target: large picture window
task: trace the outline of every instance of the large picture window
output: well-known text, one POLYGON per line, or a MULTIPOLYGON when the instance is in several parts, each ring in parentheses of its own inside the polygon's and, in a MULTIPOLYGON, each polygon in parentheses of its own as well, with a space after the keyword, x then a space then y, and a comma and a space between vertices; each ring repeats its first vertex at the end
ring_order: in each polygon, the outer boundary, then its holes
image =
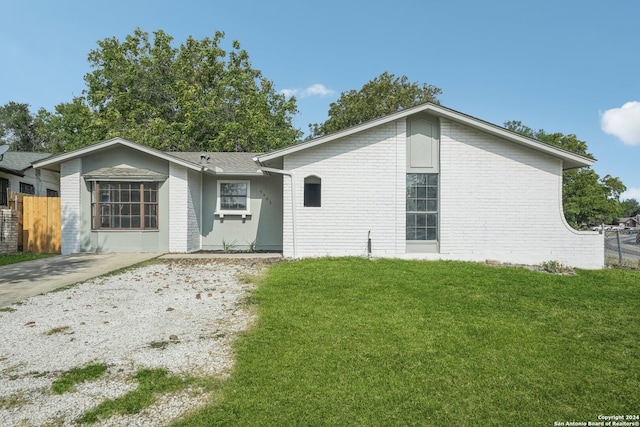
POLYGON ((158 228, 158 199, 156 182, 118 182, 96 181, 93 185, 91 209, 92 213, 92 229, 133 230, 149 229, 153 230, 158 228))
POLYGON ((407 177, 406 190, 407 188, 406 207, 406 239, 413 241, 433 241, 438 239, 438 174, 410 173, 407 177))

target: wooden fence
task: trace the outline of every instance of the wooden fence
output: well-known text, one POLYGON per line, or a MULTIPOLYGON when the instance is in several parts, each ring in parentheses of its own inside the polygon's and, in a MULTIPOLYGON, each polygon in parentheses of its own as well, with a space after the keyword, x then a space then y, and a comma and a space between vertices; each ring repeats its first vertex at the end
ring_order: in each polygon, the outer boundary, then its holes
POLYGON ((61 245, 61 218, 60 197, 53 197, 31 196, 18 193, 10 193, 9 205, 18 212, 18 245, 23 252, 46 253, 60 253, 61 245))

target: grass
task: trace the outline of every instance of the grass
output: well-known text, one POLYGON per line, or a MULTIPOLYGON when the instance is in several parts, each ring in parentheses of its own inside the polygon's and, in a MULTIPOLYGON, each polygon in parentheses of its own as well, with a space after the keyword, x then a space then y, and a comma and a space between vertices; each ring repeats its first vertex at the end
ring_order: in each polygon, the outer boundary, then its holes
POLYGON ((138 388, 118 398, 108 400, 101 403, 95 408, 84 413, 77 421, 81 423, 94 423, 108 418, 117 414, 134 414, 153 404, 158 394, 176 392, 181 390, 194 381, 193 379, 183 379, 177 376, 169 375, 165 369, 142 369, 136 375, 136 379, 139 384, 138 388))
POLYGON ((107 369, 106 364, 93 364, 80 368, 74 368, 62 374, 60 378, 53 382, 52 387, 53 392, 57 394, 62 394, 72 389, 74 385, 84 382, 97 379, 104 375, 107 369))
POLYGON ((26 253, 12 253, 10 254, 0 254, 0 266, 34 260, 49 257, 56 254, 48 254, 26 253))
POLYGON ((422 425, 495 426, 512 425, 548 426, 557 421, 597 421, 598 414, 636 414, 640 404, 640 272, 619 270, 579 271, 572 277, 534 272, 521 268, 496 268, 473 263, 348 259, 317 259, 273 265, 252 298, 261 314, 256 328, 238 341, 236 370, 214 402, 176 425, 183 426, 230 425, 244 426, 267 425, 422 425))

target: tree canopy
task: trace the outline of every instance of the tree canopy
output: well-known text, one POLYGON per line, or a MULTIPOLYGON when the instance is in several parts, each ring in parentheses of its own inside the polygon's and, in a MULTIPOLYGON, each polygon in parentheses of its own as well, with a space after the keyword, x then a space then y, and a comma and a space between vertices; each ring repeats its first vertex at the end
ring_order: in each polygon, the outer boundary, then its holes
POLYGON ((632 217, 640 215, 640 203, 635 199, 631 198, 631 199, 624 200, 621 202, 622 208, 622 217, 632 217))
POLYGON ((227 52, 221 46, 225 34, 217 31, 213 37, 197 40, 191 37, 178 47, 173 47, 173 38, 160 29, 151 36, 139 29, 121 41, 113 37, 98 42, 98 47, 87 55, 93 71, 84 76, 86 88, 80 96, 56 106, 53 113, 42 109, 30 121, 38 124, 38 136, 48 150, 56 152, 65 151, 115 136, 119 136, 163 150, 181 151, 266 151, 294 143, 302 133, 293 127, 292 120, 297 111, 295 97, 288 98, 276 91, 272 82, 251 66, 248 53, 242 50, 238 41, 233 41, 231 50, 227 52))
POLYGON ((342 93, 337 101, 331 104, 328 113, 329 118, 322 124, 309 124, 310 138, 322 136, 384 116, 411 107, 428 102, 439 103, 437 96, 443 92, 440 88, 427 84, 411 83, 406 76, 397 77, 393 74, 386 72, 368 82, 359 91, 353 90, 342 93))
MULTIPOLYGON (((589 224, 611 223, 623 214, 624 210, 620 200, 620 195, 627 189, 619 178, 608 175, 601 177, 590 167, 568 170, 563 172, 563 208, 565 217, 568 223, 574 227, 579 228, 589 224)), ((557 147, 586 157, 593 158, 592 154, 588 152, 587 143, 578 139, 574 134, 565 135, 561 133, 548 133, 543 130, 534 130, 524 125, 519 121, 507 121, 504 126, 508 129, 557 147)))
POLYGON ((0 144, 6 144, 11 146, 14 151, 45 151, 46 147, 40 136, 39 127, 39 123, 29 110, 29 105, 24 103, 17 103, 12 101, 0 107, 0 144))

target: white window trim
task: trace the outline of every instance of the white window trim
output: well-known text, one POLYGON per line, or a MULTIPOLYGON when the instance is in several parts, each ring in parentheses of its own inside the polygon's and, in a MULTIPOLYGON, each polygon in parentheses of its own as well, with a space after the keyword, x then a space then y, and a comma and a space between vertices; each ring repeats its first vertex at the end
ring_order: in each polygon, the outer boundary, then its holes
POLYGON ((234 216, 232 215, 242 216, 243 219, 251 215, 250 206, 250 180, 217 180, 217 192, 216 209, 214 215, 218 216, 222 219, 225 216, 234 216), (220 190, 221 184, 225 184, 228 183, 245 183, 247 187, 246 210, 225 210, 221 209, 221 192, 220 190))

